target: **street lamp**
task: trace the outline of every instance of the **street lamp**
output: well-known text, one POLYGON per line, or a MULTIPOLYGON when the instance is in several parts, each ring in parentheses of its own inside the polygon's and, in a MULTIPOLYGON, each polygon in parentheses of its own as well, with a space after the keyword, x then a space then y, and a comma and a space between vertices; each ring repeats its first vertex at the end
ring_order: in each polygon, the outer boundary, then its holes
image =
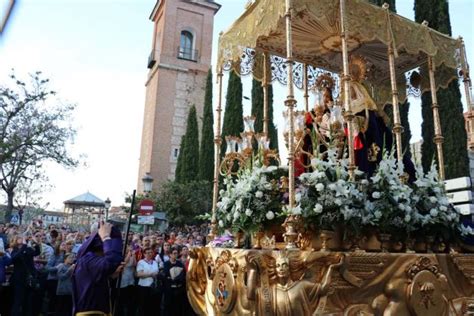
POLYGON ((142 179, 143 186, 144 188, 144 192, 147 193, 151 192, 152 190, 153 180, 154 180, 152 176, 151 176, 149 172, 148 171, 142 179))
POLYGON ((111 202, 109 198, 108 198, 104 201, 105 211, 105 219, 107 222, 108 218, 108 215, 109 209, 111 205, 111 202))

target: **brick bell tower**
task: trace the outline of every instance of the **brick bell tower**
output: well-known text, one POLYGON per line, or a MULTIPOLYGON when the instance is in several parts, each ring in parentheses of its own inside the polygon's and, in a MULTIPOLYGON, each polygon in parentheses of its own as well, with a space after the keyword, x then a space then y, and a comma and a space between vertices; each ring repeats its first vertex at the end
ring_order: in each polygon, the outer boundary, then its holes
POLYGON ((138 179, 138 192, 143 192, 143 184, 141 179, 148 173, 153 177, 153 185, 154 191, 165 182, 174 179, 181 138, 186 130, 186 122, 189 108, 194 104, 197 110, 199 126, 203 111, 206 76, 211 65, 213 28, 214 16, 221 6, 210 0, 157 0, 150 17, 154 24, 154 32, 152 42, 152 49, 148 59, 148 67, 149 71, 146 82, 146 94, 138 179))

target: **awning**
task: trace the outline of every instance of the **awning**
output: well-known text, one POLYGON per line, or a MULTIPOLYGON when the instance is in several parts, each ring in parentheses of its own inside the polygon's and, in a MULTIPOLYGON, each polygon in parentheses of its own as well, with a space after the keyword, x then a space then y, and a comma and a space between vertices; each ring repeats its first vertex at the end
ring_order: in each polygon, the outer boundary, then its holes
MULTIPOLYGON (((370 4, 364 0, 347 0, 346 5, 346 20, 349 40, 348 47, 351 56, 361 56, 366 60, 368 68, 367 81, 363 84, 374 88, 377 104, 391 102, 390 76, 387 49, 390 44, 396 51, 395 65, 397 76, 400 101, 406 97, 406 83, 405 72, 421 66, 421 87, 424 91, 429 89, 428 73, 425 69, 427 64, 427 57, 431 56, 436 67, 436 76, 437 88, 447 86, 450 81, 457 78, 458 57, 461 42, 457 40, 377 6, 370 4)), ((255 0, 219 39, 218 66, 230 63, 235 70, 240 73, 239 61, 245 48, 255 49, 257 62, 252 65, 255 79, 262 80, 263 64, 257 56, 266 51, 269 55, 286 56, 285 0, 255 0)), ((293 0, 292 38, 294 60, 335 73, 342 73, 342 57, 340 45, 340 0, 293 0)))

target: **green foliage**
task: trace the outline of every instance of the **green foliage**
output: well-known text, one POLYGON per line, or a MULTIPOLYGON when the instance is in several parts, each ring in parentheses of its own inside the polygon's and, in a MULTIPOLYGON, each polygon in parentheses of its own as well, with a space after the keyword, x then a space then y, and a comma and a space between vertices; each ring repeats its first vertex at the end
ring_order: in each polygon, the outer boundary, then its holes
MULTIPOLYGON (((69 154, 68 147, 72 142, 76 133, 75 129, 71 126, 72 116, 76 105, 60 102, 52 98, 57 94, 48 88, 49 79, 44 79, 40 71, 30 75, 30 80, 26 82, 17 78, 14 74, 10 75, 11 81, 0 86, 0 147, 0 169, 2 176, 0 180, 2 189, 7 194, 7 208, 4 219, 9 223, 14 203, 14 196, 23 187, 27 187, 26 183, 34 178, 36 186, 47 179, 43 176, 44 162, 51 161, 66 167, 77 167, 78 161, 69 154)), ((31 196, 31 189, 27 194, 31 196)))
POLYGON ((200 151, 199 162, 199 179, 209 181, 209 182, 213 181, 214 173, 214 144, 213 121, 212 98, 213 100, 212 89, 212 72, 210 68, 207 76, 205 96, 204 105, 202 127, 200 151))
MULTIPOLYGON (((251 111, 252 115, 256 117, 255 126, 255 130, 257 134, 263 132, 264 101, 263 88, 260 82, 254 79, 252 81, 252 106, 251 111)), ((277 130, 273 121, 273 89, 271 83, 268 87, 268 96, 269 100, 268 115, 269 124, 268 129, 268 136, 270 139, 270 149, 278 149, 278 135, 277 130)))
MULTIPOLYGON (((458 82, 453 80, 447 89, 439 89, 437 94, 442 133, 444 137, 443 149, 445 161, 445 170, 447 179, 469 175, 469 169, 467 153, 467 137, 464 125, 463 109, 461 99, 458 82)), ((415 0, 415 20, 420 23, 425 20, 429 22, 429 26, 445 34, 451 35, 451 28, 449 14, 449 6, 447 0, 415 0)), ((424 170, 429 171, 432 160, 436 155, 436 147, 433 143, 434 131, 433 117, 431 108, 432 104, 432 99, 429 91, 422 96, 422 113, 423 117, 422 132, 423 141, 422 150, 422 162, 424 170)))
POLYGON ((193 181, 186 183, 179 183, 175 181, 166 182, 160 189, 156 201, 157 208, 158 210, 166 213, 168 221, 176 225, 195 224, 197 216, 211 212, 212 204, 212 186, 211 182, 205 181, 193 181))
MULTIPOLYGON (((142 194, 136 195, 133 214, 139 213, 139 205, 142 200, 147 199, 153 200, 155 204, 155 211, 166 213, 167 220, 174 225, 196 224, 196 221, 202 222, 206 213, 211 213, 212 203, 212 182, 199 180, 185 183, 180 183, 176 181, 169 181, 162 185, 157 192, 151 192, 145 196, 142 194)), ((131 195, 125 196, 125 203, 131 203, 131 195)), ((123 207, 129 213, 130 207, 123 207)))
POLYGON ((241 78, 232 70, 229 75, 226 99, 226 105, 224 115, 222 131, 222 135, 223 139, 221 149, 221 156, 224 156, 226 148, 225 136, 240 136, 240 133, 244 130, 243 119, 242 94, 242 85, 241 78))
POLYGON ((411 157, 410 146, 410 142, 412 134, 411 135, 411 130, 409 122, 409 112, 410 104, 407 100, 402 104, 400 104, 400 115, 401 123, 404 129, 404 131, 402 135, 402 144, 403 152, 409 156, 410 157, 411 157))
POLYGON ((196 109, 194 105, 190 108, 190 110, 188 115, 186 133, 182 138, 176 171, 176 181, 180 183, 185 183, 196 180, 198 175, 199 159, 199 146, 198 129, 196 109))

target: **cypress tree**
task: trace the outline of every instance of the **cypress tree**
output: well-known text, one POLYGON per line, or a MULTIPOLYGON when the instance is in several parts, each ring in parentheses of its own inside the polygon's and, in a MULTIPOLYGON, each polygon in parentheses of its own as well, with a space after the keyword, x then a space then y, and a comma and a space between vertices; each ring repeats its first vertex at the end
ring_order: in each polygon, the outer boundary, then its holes
POLYGON ((278 132, 273 120, 273 87, 271 83, 268 88, 268 93, 269 103, 268 114, 269 122, 268 131, 270 139, 270 148, 273 149, 277 149, 278 151, 278 132))
MULTIPOLYGON (((410 103, 406 100, 404 103, 399 105, 400 111, 400 115, 401 123, 404 129, 402 136, 402 144, 403 152, 407 154, 411 158, 410 147, 411 131, 409 122, 408 118, 409 114, 410 103)), ((389 3, 389 11, 396 12, 396 0, 369 0, 369 2, 375 5, 381 6, 385 3, 389 3)), ((393 123, 393 116, 392 105, 386 105, 386 111, 393 123)))
POLYGON ((176 181, 179 183, 187 183, 196 180, 198 175, 199 159, 199 146, 198 129, 196 109, 194 105, 190 108, 190 110, 188 115, 186 132, 181 141, 180 153, 179 153, 176 171, 176 181))
POLYGON ((224 115, 222 131, 222 137, 221 156, 224 156, 226 148, 225 136, 236 136, 240 137, 240 133, 244 130, 243 118, 242 95, 242 84, 241 79, 234 71, 230 71, 227 90, 226 101, 226 105, 224 115))
MULTIPOLYGON (((439 89, 437 92, 442 133, 444 137, 443 149, 445 164, 446 179, 454 178, 469 175, 469 164, 467 154, 467 137, 464 122, 463 109, 458 81, 451 81, 447 89, 439 89)), ((415 20, 420 23, 425 20, 429 22, 429 27, 451 36, 451 27, 449 13, 449 6, 447 0, 415 0, 415 20)), ((434 132, 434 125, 431 107, 432 101, 430 91, 422 95, 422 114, 423 118, 422 129, 423 144, 422 145, 422 163, 425 171, 429 169, 433 158, 436 157, 436 147, 433 142, 434 132)), ((423 76, 429 76, 426 72, 423 76)))
POLYGON ((204 103, 202 127, 200 151, 199 160, 199 179, 208 181, 212 182, 214 175, 214 139, 213 126, 212 91, 212 70, 210 69, 208 73, 206 84, 205 97, 204 103))
MULTIPOLYGON (((260 82, 254 79, 253 78, 252 85, 252 106, 251 111, 252 115, 256 117, 255 126, 255 132, 259 133, 263 132, 263 119, 264 101, 263 88, 260 82)), ((268 109, 268 136, 270 140, 270 149, 278 149, 278 135, 277 130, 273 121, 273 89, 271 83, 268 87, 268 96, 269 100, 268 109)))

